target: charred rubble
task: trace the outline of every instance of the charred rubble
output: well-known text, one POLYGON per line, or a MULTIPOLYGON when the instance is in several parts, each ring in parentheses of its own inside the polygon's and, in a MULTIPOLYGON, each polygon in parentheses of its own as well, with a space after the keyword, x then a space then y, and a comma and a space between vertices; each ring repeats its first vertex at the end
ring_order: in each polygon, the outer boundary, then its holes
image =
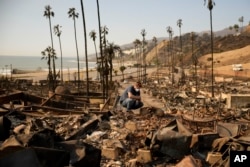
POLYGON ((79 166, 97 167, 102 166, 112 167, 169 166, 208 166, 229 166, 229 155, 231 150, 250 150, 250 137, 249 132, 250 112, 247 100, 240 99, 247 96, 239 96, 243 85, 235 85, 230 91, 219 86, 220 96, 212 98, 204 93, 207 89, 201 88, 199 93, 192 91, 192 85, 186 85, 178 87, 163 81, 157 83, 150 81, 143 88, 144 108, 126 114, 118 102, 119 96, 119 87, 114 88, 107 99, 103 99, 100 93, 93 94, 89 97, 80 94, 76 94, 70 89, 62 94, 58 93, 50 94, 50 96, 40 96, 32 92, 23 90, 8 91, 8 93, 1 91, 0 102, 1 115, 0 120, 0 166, 20 166, 20 162, 24 166, 44 166, 48 167, 79 166), (233 102, 234 95, 238 95, 237 99, 242 101, 233 102), (230 103, 228 97, 223 94, 230 94, 230 103))

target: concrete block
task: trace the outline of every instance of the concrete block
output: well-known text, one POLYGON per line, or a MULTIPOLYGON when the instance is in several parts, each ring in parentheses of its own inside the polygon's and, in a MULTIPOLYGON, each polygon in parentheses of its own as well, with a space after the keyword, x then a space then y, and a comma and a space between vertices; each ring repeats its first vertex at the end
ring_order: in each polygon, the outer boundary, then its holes
POLYGON ((207 155, 206 160, 209 164, 213 164, 217 162, 222 159, 222 154, 218 152, 209 152, 207 155))
POLYGON ((104 147, 106 146, 102 147, 102 156, 103 156, 108 159, 114 159, 112 160, 118 159, 119 155, 119 151, 118 148, 116 148, 104 147))
POLYGON ((140 149, 138 149, 137 153, 137 157, 136 158, 138 162, 145 163, 152 161, 152 158, 150 150, 140 149))

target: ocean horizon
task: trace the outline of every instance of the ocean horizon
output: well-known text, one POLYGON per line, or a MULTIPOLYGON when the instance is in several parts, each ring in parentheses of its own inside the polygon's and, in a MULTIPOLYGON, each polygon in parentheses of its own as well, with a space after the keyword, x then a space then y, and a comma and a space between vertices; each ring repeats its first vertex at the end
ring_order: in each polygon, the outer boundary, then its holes
MULTIPOLYGON (((6 56, 0 55, 0 74, 10 74, 11 69, 23 70, 30 71, 47 71, 48 69, 47 60, 43 59, 42 58, 41 60, 42 56, 6 56)), ((71 57, 63 57, 63 71, 69 70, 77 70, 77 58, 71 57)), ((61 60, 59 56, 55 61, 56 71, 60 70, 61 68, 61 60)), ((84 60, 84 58, 80 58, 80 64, 79 62, 80 68, 81 70, 86 68, 86 64, 84 60)), ((88 65, 89 69, 97 68, 96 67, 96 62, 91 61, 93 62, 88 62, 88 65)))

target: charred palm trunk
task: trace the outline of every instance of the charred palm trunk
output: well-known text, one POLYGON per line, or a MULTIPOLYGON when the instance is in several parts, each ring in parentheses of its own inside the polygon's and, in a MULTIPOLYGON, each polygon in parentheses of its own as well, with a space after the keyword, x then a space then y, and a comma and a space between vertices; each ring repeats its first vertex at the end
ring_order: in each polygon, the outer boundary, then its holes
POLYGON ((172 71, 171 69, 172 73, 172 84, 173 86, 175 81, 174 78, 174 60, 173 47, 172 34, 171 35, 170 45, 171 47, 171 63, 172 71))
MULTIPOLYGON (((145 45, 143 43, 143 82, 146 83, 146 70, 147 66, 146 63, 146 59, 145 48, 144 50, 145 45)), ((142 40, 145 41, 145 38, 142 40)))
POLYGON ((137 79, 140 80, 140 56, 139 55, 140 53, 138 49, 139 49, 137 45, 136 51, 137 63, 137 79))
MULTIPOLYGON (((49 90, 52 90, 50 89, 54 90, 54 85, 53 87, 54 83, 53 79, 52 75, 53 77, 51 66, 51 56, 48 56, 48 60, 49 64, 48 63, 49 67, 49 74, 48 78, 49 82, 49 90)), ((50 29, 51 41, 52 49, 53 47, 53 42, 52 35, 51 24, 51 20, 49 15, 49 23, 50 29)))
POLYGON ((60 47, 61 59, 61 83, 63 83, 63 62, 62 53, 61 40, 59 35, 59 43, 60 47))
MULTIPOLYGON (((102 44, 101 29, 100 13, 99 6, 99 0, 96 0, 97 4, 98 19, 99 31, 99 37, 100 47, 101 61, 101 68, 103 71, 103 65, 104 67, 103 62, 103 53, 102 44)), ((102 85, 103 97, 105 96, 105 88, 103 75, 101 75, 101 81, 102 85)), ((105 99, 103 99, 103 102, 105 102, 105 99)))
POLYGON ((113 60, 112 55, 109 56, 111 56, 110 59, 110 63, 109 61, 110 67, 110 71, 109 69, 110 77, 110 82, 112 82, 113 78, 113 72, 112 74, 113 70, 112 72, 113 68, 113 62, 112 64, 113 60))
POLYGON ((213 65, 214 67, 213 60, 213 36, 212 21, 212 10, 210 10, 210 19, 211 33, 211 66, 212 70, 211 68, 212 72, 211 76, 212 84, 211 90, 212 94, 212 97, 214 97, 214 69, 213 65))
MULTIPOLYGON (((55 64, 55 58, 53 55, 52 59, 53 67, 53 77, 51 77, 52 79, 51 83, 52 81, 52 87, 53 91, 54 91, 56 84, 56 79, 55 64)), ((51 18, 49 17, 50 31, 51 39, 52 51, 54 49, 53 44, 52 30, 51 23, 51 18)))
POLYGON ((84 36, 85 44, 85 55, 86 71, 86 80, 87 78, 86 83, 86 95, 88 98, 89 94, 89 80, 88 65, 88 57, 87 46, 87 42, 86 29, 85 18, 83 5, 83 1, 81 0, 81 8, 83 19, 84 36))
MULTIPOLYGON (((96 42, 94 40, 94 44, 96 56, 97 65, 98 67, 98 57, 97 53, 96 42)), ((100 72, 99 74, 98 70, 96 70, 97 73, 96 74, 99 79, 100 77, 100 72)))
POLYGON ((141 44, 139 55, 138 54, 139 58, 139 80, 142 80, 142 46, 141 44))

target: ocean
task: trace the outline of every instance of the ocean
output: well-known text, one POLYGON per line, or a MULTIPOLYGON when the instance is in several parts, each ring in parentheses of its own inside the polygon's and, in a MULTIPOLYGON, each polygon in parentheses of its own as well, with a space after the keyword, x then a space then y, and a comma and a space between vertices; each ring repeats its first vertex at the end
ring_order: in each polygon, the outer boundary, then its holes
MULTIPOLYGON (((10 74, 11 69, 26 70, 30 70, 32 71, 37 70, 41 70, 48 71, 47 59, 46 61, 45 59, 41 60, 42 56, 1 56, 0 54, 0 74, 6 75, 10 74)), ((77 70, 77 58, 75 57, 63 57, 63 71, 70 70, 77 70)), ((55 61, 56 67, 56 71, 60 70, 61 68, 61 60, 59 56, 55 61)), ((83 58, 80 58, 80 69, 82 70, 86 68, 85 58, 81 57, 83 58)), ((96 67, 96 62, 88 62, 88 65, 89 69, 92 69, 96 67)))

